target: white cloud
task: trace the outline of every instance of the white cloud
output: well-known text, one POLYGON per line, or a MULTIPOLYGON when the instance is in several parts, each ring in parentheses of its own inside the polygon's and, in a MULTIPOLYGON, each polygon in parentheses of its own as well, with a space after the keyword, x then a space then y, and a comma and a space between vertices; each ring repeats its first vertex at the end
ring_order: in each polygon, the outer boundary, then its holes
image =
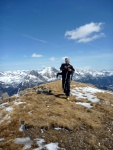
POLYGON ((79 43, 86 43, 102 37, 105 37, 105 34, 100 32, 102 30, 104 23, 96 23, 90 22, 92 23, 87 24, 75 29, 75 30, 70 31, 66 31, 65 36, 66 37, 71 40, 74 40, 78 42, 79 43))
POLYGON ((57 60, 56 59, 55 57, 52 57, 48 60, 53 61, 57 60))
POLYGON ((31 57, 35 58, 39 58, 44 56, 39 54, 33 53, 31 56, 31 57))

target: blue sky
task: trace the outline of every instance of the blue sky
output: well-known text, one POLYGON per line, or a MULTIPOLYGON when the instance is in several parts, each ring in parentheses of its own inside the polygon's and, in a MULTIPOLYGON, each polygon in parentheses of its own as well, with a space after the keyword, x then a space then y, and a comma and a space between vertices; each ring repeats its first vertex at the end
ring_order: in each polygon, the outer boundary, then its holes
POLYGON ((64 62, 63 57, 70 57, 70 63, 76 68, 81 68, 104 69, 113 69, 113 5, 113 0, 0 0, 0 70, 25 70, 34 69, 38 70, 49 66, 59 68, 62 62, 64 62))

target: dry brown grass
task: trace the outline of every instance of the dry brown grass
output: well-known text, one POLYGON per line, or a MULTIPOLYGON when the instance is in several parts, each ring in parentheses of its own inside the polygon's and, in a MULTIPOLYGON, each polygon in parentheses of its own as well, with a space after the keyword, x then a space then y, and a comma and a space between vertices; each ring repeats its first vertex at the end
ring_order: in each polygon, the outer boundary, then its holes
MULTIPOLYGON (((25 90, 27 94, 18 98, 10 98, 4 101, 9 101, 10 105, 14 108, 12 112, 8 112, 1 110, 3 116, 7 114, 12 117, 8 120, 12 121, 9 123, 6 121, 0 124, 0 138, 4 137, 5 139, 4 141, 0 142, 1 146, 0 147, 5 150, 12 150, 16 149, 18 150, 22 149, 23 145, 18 145, 14 143, 14 139, 19 137, 28 136, 32 139, 37 137, 46 139, 46 143, 54 142, 58 142, 60 147, 65 148, 68 150, 93 149, 91 150, 101 149, 103 150, 113 148, 112 138, 113 130, 112 126, 113 116, 113 107, 110 105, 113 104, 113 95, 106 93, 98 93, 96 94, 100 101, 99 103, 91 103, 94 107, 91 109, 89 109, 80 105, 76 105, 75 102, 77 101, 76 97, 72 96, 70 101, 66 101, 65 96, 62 92, 61 81, 57 81, 50 83, 46 84, 47 87, 52 90, 53 95, 39 94, 35 92, 38 87, 34 87, 33 89, 29 89, 25 90), (33 126, 33 127, 23 133, 19 131, 21 125, 20 123, 23 119, 26 124, 33 126), (19 105, 14 105, 14 100, 18 102, 26 102, 19 105), (63 129, 58 131, 54 130, 55 127, 60 127, 63 129), (105 105, 104 103, 107 99, 109 101, 109 105, 105 105), (40 129, 44 129, 44 133, 40 133, 40 129), (100 143, 100 147, 98 143, 100 143)), ((77 87, 84 87, 89 85, 76 82, 72 82, 72 88, 76 86, 77 87)), ((34 142, 31 149, 37 147, 36 141, 34 142)))

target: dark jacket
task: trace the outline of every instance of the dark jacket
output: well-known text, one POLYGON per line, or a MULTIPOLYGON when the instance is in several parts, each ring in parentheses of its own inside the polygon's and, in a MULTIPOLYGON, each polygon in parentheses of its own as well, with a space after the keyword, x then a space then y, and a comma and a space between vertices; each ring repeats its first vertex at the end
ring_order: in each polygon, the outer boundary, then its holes
POLYGON ((72 65, 64 63, 63 63, 60 68, 60 69, 62 72, 62 78, 65 79, 65 78, 70 79, 70 75, 71 77, 71 79, 75 70, 72 65), (68 69, 65 69, 65 65, 66 66, 72 70, 73 71, 68 71, 68 69))

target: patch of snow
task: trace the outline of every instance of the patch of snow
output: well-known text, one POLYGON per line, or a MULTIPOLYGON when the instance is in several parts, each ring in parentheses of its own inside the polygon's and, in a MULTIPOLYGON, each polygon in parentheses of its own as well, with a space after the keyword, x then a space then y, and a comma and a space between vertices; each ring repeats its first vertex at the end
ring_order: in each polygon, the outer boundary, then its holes
POLYGON ((10 117, 7 113, 3 118, 4 119, 0 120, 0 125, 3 121, 4 123, 4 120, 10 119, 10 117))
POLYGON ((10 112, 14 109, 12 107, 6 107, 5 110, 10 112))
POLYGON ((41 147, 45 141, 46 140, 37 138, 36 141, 37 139, 37 144, 41 147))
POLYGON ((5 106, 3 105, 8 105, 10 103, 8 102, 0 104, 0 108, 4 108, 5 106))
POLYGON ((22 104, 27 102, 20 102, 14 101, 14 104, 17 105, 22 104))
POLYGON ((105 92, 102 90, 90 87, 84 87, 82 91, 85 92, 89 92, 93 94, 96 93, 101 92, 105 92))
POLYGON ((71 90, 71 94, 75 96, 79 99, 87 99, 92 102, 98 102, 99 100, 94 94, 98 92, 102 92, 104 91, 95 88, 89 87, 78 87, 80 88, 75 88, 71 90))
POLYGON ((23 146, 22 150, 27 150, 25 149, 31 148, 31 146, 33 142, 32 139, 31 141, 29 137, 25 137, 27 138, 17 138, 13 141, 17 144, 24 144, 24 148, 23 146))
MULTIPOLYGON (((99 102, 101 100, 99 99, 94 95, 99 92, 103 93, 105 91, 96 88, 88 87, 75 87, 77 88, 73 88, 71 91, 71 95, 76 96, 77 99, 85 99, 93 103, 99 102)), ((79 104, 89 108, 91 108, 93 107, 89 104, 91 103, 86 103, 78 102, 75 104, 79 104)))
MULTIPOLYGON (((32 149, 35 150, 41 150, 46 148, 46 150, 60 150, 58 149, 66 150, 64 148, 60 148, 58 145, 58 143, 54 143, 44 144, 45 142, 45 140, 40 138, 37 138, 33 140, 36 141, 37 145, 38 143, 38 148, 32 149)), ((23 146, 22 150, 27 150, 25 149, 31 148, 31 146, 33 143, 32 139, 31 141, 29 137, 25 137, 27 138, 17 138, 13 141, 17 144, 24 144, 24 148, 23 146)))
POLYGON ((56 128, 53 129, 57 130, 62 130, 62 128, 56 127, 56 128))
POLYGON ((69 130, 65 128, 55 127, 54 129, 58 131, 59 130, 64 130, 68 132, 71 132, 69 130))
POLYGON ((44 144, 45 140, 44 139, 36 138, 35 140, 37 143, 39 147, 40 148, 33 149, 36 150, 42 150, 40 149, 44 148, 44 144))
POLYGON ((82 94, 84 93, 79 93, 81 92, 74 90, 76 89, 72 89, 71 91, 71 95, 76 96, 77 96, 78 99, 86 99, 86 97, 82 94))
POLYGON ((41 131, 39 132, 44 133, 44 130, 42 129, 39 130, 41 131))
POLYGON ((86 96, 88 100, 94 103, 101 101, 95 96, 89 93, 85 93, 84 96, 86 96))
POLYGON ((27 113, 30 115, 31 115, 33 111, 32 109, 30 112, 27 113))
POLYGON ((51 143, 44 146, 48 149, 46 150, 58 150, 59 149, 58 144, 59 143, 51 143))
POLYGON ((4 140, 4 138, 0 138, 0 142, 4 140))
POLYGON ((58 148, 58 143, 53 143, 45 144, 44 145, 45 141, 44 139, 36 138, 35 140, 37 143, 39 147, 32 150, 41 150, 46 148, 46 150, 60 150, 58 149, 66 150, 64 149, 63 149, 59 147, 58 148))
POLYGON ((76 102, 76 104, 82 105, 88 108, 92 108, 93 106, 92 107, 90 103, 80 102, 76 102))

